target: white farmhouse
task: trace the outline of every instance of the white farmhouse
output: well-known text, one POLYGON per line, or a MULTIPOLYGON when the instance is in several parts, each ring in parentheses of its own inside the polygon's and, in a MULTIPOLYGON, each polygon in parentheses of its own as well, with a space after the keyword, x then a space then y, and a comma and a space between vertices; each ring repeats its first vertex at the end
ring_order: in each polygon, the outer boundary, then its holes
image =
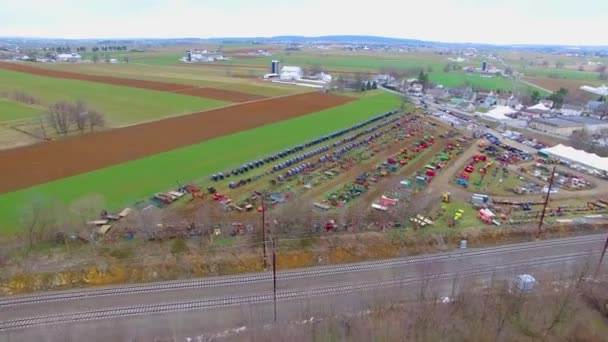
POLYGON ((285 66, 281 68, 280 77, 280 79, 284 81, 291 81, 300 80, 303 76, 303 71, 301 67, 293 66, 285 66))
POLYGON ((56 59, 56 61, 61 62, 79 62, 83 59, 82 58, 79 54, 75 53, 64 53, 60 54, 57 54, 56 59))

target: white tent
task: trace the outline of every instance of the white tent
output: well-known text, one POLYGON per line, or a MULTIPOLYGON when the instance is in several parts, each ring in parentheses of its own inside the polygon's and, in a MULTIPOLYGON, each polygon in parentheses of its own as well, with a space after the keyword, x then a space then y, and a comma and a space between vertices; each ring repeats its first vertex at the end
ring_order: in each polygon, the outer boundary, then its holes
POLYGON ((497 106, 497 107, 491 110, 486 113, 478 113, 482 116, 488 117, 488 118, 496 120, 506 120, 511 119, 505 115, 508 114, 512 114, 518 112, 514 110, 507 106, 497 106))
POLYGON ((550 111, 551 109, 546 106, 542 103, 539 103, 533 106, 528 108, 528 109, 537 110, 546 111, 550 111))
POLYGON ((549 155, 554 156, 558 158, 563 159, 581 164, 588 167, 601 171, 608 172, 608 158, 604 158, 597 155, 580 150, 575 149, 569 146, 566 146, 562 144, 559 144, 554 147, 543 149, 539 152, 549 155))
POLYGON ((580 89, 589 92, 599 95, 604 96, 608 96, 608 87, 607 87, 604 85, 603 85, 599 87, 583 86, 581 86, 580 89))

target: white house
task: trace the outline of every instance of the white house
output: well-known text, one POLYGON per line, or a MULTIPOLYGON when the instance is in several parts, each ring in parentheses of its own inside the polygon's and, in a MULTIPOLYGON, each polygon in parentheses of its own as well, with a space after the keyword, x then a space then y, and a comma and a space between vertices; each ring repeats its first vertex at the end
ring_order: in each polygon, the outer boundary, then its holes
POLYGON ((331 83, 331 82, 333 79, 334 78, 330 75, 323 72, 320 73, 314 76, 314 78, 323 82, 327 83, 331 83))
POLYGON ((286 81, 291 81, 300 80, 303 76, 303 71, 301 67, 293 66, 283 66, 281 69, 280 75, 280 79, 286 81))
POLYGON ((56 61, 61 62, 79 62, 83 59, 82 58, 79 54, 75 53, 67 53, 63 54, 57 54, 56 59, 56 61))

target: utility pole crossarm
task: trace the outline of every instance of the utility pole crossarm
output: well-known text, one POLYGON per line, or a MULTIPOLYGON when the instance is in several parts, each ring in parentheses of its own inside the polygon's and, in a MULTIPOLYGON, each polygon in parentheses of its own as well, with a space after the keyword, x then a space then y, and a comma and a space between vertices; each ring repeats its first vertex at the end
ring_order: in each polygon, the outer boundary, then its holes
POLYGON ((556 171, 556 166, 554 166, 549 180, 549 186, 548 184, 547 192, 543 206, 536 236, 537 240, 539 238, 541 233, 545 215, 546 210, 549 200, 553 184, 556 171))

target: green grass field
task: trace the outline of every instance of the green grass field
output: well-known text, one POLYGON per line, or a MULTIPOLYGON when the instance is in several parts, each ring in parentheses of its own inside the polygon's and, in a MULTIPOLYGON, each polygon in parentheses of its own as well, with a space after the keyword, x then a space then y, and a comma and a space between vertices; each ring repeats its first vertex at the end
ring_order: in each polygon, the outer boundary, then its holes
POLYGON ((447 73, 439 72, 432 72, 429 77, 431 81, 442 85, 446 87, 457 87, 468 83, 475 88, 482 88, 490 90, 501 90, 508 91, 512 89, 512 83, 509 79, 499 76, 491 78, 484 78, 478 75, 470 75, 463 72, 451 72, 447 73))
POLYGON ((5 99, 0 99, 0 122, 4 122, 21 119, 30 118, 35 116, 43 111, 43 109, 15 102, 5 99))
POLYGON ((519 71, 524 73, 524 75, 531 77, 548 77, 568 79, 576 80, 591 81, 595 83, 601 83, 598 77, 599 75, 597 72, 583 71, 565 69, 547 68, 538 68, 526 67, 524 68, 520 68, 519 71))
POLYGON ((147 197, 159 191, 167 190, 176 185, 176 181, 207 181, 207 176, 214 172, 224 170, 254 159, 350 125, 399 106, 401 101, 399 97, 383 92, 371 92, 359 100, 354 102, 297 118, 230 135, 123 164, 43 184, 27 189, 11 193, 0 195, 0 233, 12 233, 16 231, 24 205, 35 196, 41 196, 68 204, 85 196, 98 193, 104 197, 108 208, 116 209, 147 197))
POLYGON ((158 119, 169 116, 189 113, 227 105, 227 102, 209 99, 163 92, 74 80, 67 80, 40 76, 4 70, 0 70, 0 91, 4 90, 9 91, 22 90, 31 95, 39 97, 46 105, 56 101, 66 100, 71 101, 83 100, 91 107, 104 112, 111 125, 117 126, 158 119))

